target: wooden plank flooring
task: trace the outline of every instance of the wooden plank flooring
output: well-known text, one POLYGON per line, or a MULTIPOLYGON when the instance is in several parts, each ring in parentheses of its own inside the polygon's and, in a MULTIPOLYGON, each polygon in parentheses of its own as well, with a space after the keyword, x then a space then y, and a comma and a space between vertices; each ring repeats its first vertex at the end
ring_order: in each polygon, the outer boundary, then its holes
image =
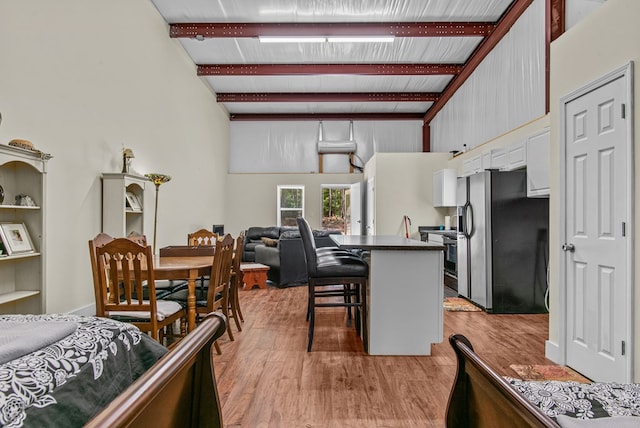
POLYGON ((433 346, 430 357, 403 357, 369 356, 363 352, 362 343, 353 328, 346 327, 345 308, 322 308, 317 311, 313 352, 306 353, 307 325, 305 320, 307 291, 305 286, 283 289, 273 287, 240 291, 240 300, 245 319, 242 332, 235 334, 235 342, 230 342, 226 334, 220 341, 223 354, 213 357, 225 427, 333 428, 410 427, 443 427, 446 404, 455 372, 455 356, 446 339, 453 333, 461 333, 469 338, 477 352, 488 360, 489 364, 501 374, 515 376, 509 364, 552 364, 544 356, 544 343, 548 335, 548 315, 492 315, 481 312, 445 312, 444 342, 433 346))

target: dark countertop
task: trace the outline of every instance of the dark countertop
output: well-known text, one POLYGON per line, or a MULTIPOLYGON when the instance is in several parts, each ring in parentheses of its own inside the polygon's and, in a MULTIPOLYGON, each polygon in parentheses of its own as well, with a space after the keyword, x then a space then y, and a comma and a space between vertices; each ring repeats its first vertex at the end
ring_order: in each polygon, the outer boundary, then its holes
POLYGON ((444 250, 444 246, 437 244, 410 239, 395 235, 377 235, 373 236, 359 235, 330 235, 331 239, 341 248, 354 249, 379 250, 395 250, 406 251, 410 250, 427 251, 440 251, 444 250))
POLYGON ((427 234, 431 233, 436 234, 440 234, 445 235, 453 239, 457 239, 457 229, 453 228, 449 230, 443 230, 439 229, 439 226, 419 226, 418 229, 422 240, 427 241, 427 234))

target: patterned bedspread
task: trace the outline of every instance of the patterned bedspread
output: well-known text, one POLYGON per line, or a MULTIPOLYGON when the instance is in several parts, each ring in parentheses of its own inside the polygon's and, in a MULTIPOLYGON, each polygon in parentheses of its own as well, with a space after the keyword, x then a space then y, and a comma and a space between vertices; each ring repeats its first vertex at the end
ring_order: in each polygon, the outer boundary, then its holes
POLYGON ((77 329, 70 335, 50 345, 0 365, 0 426, 13 427, 31 426, 36 427, 80 427, 103 408, 167 352, 165 348, 138 330, 135 326, 104 318, 64 315, 0 315, 0 321, 20 322, 43 321, 70 321, 77 324, 77 329))
MULTIPOLYGON (((564 415, 580 419, 589 419, 613 416, 640 416, 640 384, 596 383, 587 384, 570 381, 566 382, 558 381, 525 381, 506 377, 506 380, 534 404, 550 417, 556 417, 560 415, 564 415)), ((640 419, 637 423, 640 427, 640 419)))

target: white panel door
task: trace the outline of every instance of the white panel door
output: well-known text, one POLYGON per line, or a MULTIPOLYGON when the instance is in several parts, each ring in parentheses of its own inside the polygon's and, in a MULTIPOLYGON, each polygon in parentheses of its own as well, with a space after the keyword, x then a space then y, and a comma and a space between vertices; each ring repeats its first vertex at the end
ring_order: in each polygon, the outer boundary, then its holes
POLYGON ((349 214, 349 234, 354 235, 362 235, 362 201, 361 182, 351 184, 349 191, 349 208, 348 206, 349 214))
POLYGON ((628 340, 628 323, 627 238, 625 229, 629 223, 628 212, 628 187, 627 156, 627 126, 623 114, 627 91, 625 78, 619 77, 565 104, 566 184, 566 229, 565 246, 567 325, 566 340, 567 364, 595 381, 629 382, 627 358, 632 344, 626 343, 627 355, 624 354, 624 341, 628 340))
POLYGON ((367 181, 366 208, 367 206, 366 217, 366 235, 375 235, 375 182, 374 177, 370 177, 367 181))

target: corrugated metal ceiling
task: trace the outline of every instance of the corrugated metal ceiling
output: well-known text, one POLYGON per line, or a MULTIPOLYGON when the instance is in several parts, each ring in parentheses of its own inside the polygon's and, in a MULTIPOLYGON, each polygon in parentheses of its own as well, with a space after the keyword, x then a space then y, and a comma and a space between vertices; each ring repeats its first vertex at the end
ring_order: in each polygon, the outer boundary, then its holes
POLYGON ((233 119, 283 114, 290 118, 296 115, 340 116, 345 118, 375 114, 380 118, 398 118, 412 113, 416 118, 423 116, 435 102, 408 97, 398 100, 394 95, 401 92, 405 95, 443 92, 458 73, 458 67, 467 64, 489 34, 498 32, 501 20, 515 5, 525 9, 531 1, 524 0, 274 0, 152 0, 155 5, 194 62, 200 73, 217 94, 232 94, 223 103, 233 119), (307 34, 317 31, 322 35, 362 33, 368 31, 367 24, 397 35, 392 43, 303 43, 261 44, 255 35, 286 35, 307 34), (241 94, 274 94, 288 94, 277 99, 255 96, 242 98, 241 94), (343 93, 340 101, 322 95, 326 93, 343 93), (373 98, 351 97, 352 92, 370 94, 373 98), (311 94, 296 100, 295 95, 311 94), (426 32, 437 35, 422 36, 426 32))

